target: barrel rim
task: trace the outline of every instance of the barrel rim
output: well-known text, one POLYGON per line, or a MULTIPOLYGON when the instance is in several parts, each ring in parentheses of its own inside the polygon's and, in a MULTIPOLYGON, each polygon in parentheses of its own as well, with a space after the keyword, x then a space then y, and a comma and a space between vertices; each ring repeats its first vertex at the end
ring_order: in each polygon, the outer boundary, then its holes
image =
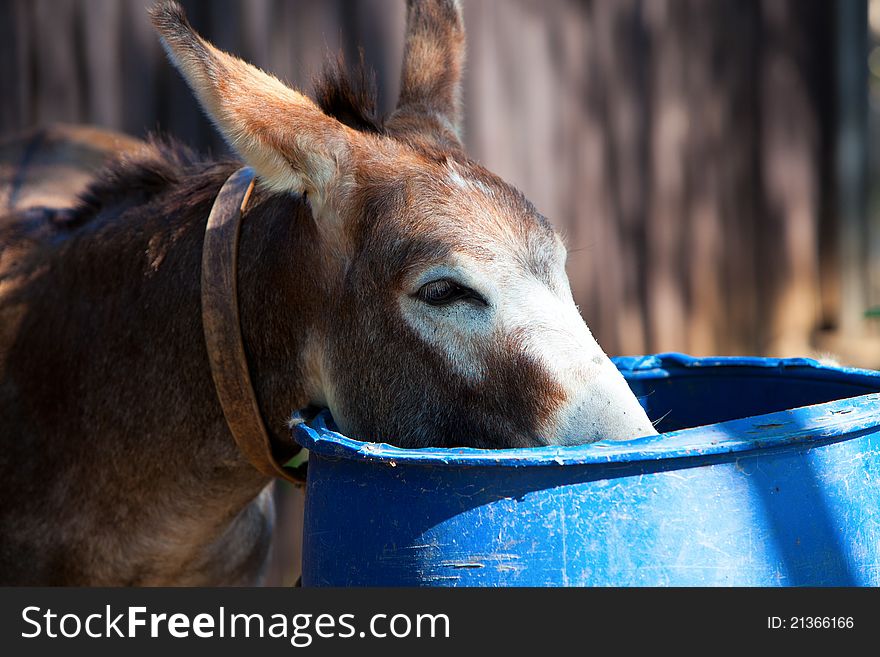
MULTIPOLYGON (((582 445, 499 449, 455 448, 428 448, 406 449, 387 444, 358 441, 335 431, 329 412, 323 411, 312 422, 294 427, 294 438, 312 454, 327 458, 341 458, 366 461, 396 466, 407 464, 418 465, 472 467, 503 466, 507 467, 593 465, 688 458, 778 449, 797 445, 810 447, 832 441, 880 431, 880 393, 871 393, 823 403, 663 433, 657 435, 612 442, 604 441, 582 445)), ((665 353, 652 356, 615 358, 615 362, 628 378, 669 375, 718 368, 776 368, 780 374, 851 381, 856 385, 874 383, 880 388, 880 372, 827 365, 811 359, 797 358, 718 357, 702 358, 676 353, 665 353)))

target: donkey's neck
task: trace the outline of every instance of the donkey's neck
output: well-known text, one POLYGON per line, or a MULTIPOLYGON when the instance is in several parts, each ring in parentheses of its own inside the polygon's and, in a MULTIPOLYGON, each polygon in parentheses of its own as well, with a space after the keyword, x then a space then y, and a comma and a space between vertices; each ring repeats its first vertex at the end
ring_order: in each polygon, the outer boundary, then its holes
MULTIPOLYGON (((0 573, 9 584, 29 573, 29 581, 80 584, 254 583, 267 556, 272 517, 269 483, 239 452, 228 429, 213 386, 202 333, 200 297, 200 266, 206 214, 230 167, 186 179, 135 204, 127 201, 101 209, 85 224, 43 240, 34 250, 33 275, 23 280, 21 287, 0 297, 1 318, 18 327, 11 344, 0 344, 0 408, 14 411, 0 419, 0 435, 5 435, 0 526, 24 527, 12 545, 0 538, 0 573), (46 480, 10 466, 26 462, 51 476, 46 480)), ((287 440, 286 420, 291 411, 310 402, 302 353, 319 300, 316 249, 308 247, 313 226, 307 205, 295 197, 270 197, 257 191, 246 216, 240 247, 239 297, 243 334, 257 398, 274 440, 287 440)))
MULTIPOLYGON (((243 218, 238 261, 238 300, 243 338, 254 392, 271 440, 283 450, 291 441, 288 423, 292 412, 309 404, 315 398, 316 374, 310 345, 319 333, 322 271, 326 265, 320 257, 319 238, 308 205, 299 196, 266 194, 258 185, 243 218)), ((230 464, 214 471, 213 480, 205 483, 215 491, 216 520, 212 520, 203 536, 199 559, 211 577, 228 575, 230 568, 224 561, 235 555, 244 560, 243 569, 254 573, 264 565, 266 545, 275 510, 269 505, 267 482, 243 456, 233 443, 225 422, 218 422, 216 391, 209 385, 204 403, 214 419, 201 431, 199 454, 202 463, 198 466, 200 487, 211 462, 230 464)), ((207 214, 203 210, 185 220, 199 227, 194 235, 202 235, 207 214)), ((194 488, 187 492, 191 499, 203 499, 204 492, 194 488)), ((200 344, 198 368, 205 369, 207 362, 201 357, 205 348, 200 344)))
POLYGON ((252 383, 267 427, 274 442, 287 443, 291 440, 288 422, 292 413, 322 398, 318 357, 327 313, 329 269, 331 262, 321 247, 321 236, 306 202, 299 196, 267 196, 258 188, 243 221, 238 264, 239 300, 243 338, 250 366, 252 383))

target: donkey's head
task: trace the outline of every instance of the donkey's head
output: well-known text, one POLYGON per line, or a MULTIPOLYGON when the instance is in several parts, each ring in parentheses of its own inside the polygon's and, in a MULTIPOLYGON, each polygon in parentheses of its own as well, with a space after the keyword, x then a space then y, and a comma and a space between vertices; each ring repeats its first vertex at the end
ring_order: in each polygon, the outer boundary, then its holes
POLYGON ((167 51, 224 137, 256 171, 262 184, 280 193, 301 193, 308 199, 323 242, 314 246, 327 256, 322 278, 327 319, 315 327, 308 351, 313 375, 311 403, 328 406, 341 430, 353 436, 411 446, 435 445, 518 446, 636 437, 656 432, 617 369, 598 346, 574 304, 565 272, 566 248, 551 226, 519 192, 465 156, 459 141, 459 85, 465 51, 461 9, 454 0, 409 1, 401 94, 397 109, 381 125, 359 130, 328 115, 307 97, 257 69, 214 48, 194 33, 177 5, 163 2, 152 13, 167 51))

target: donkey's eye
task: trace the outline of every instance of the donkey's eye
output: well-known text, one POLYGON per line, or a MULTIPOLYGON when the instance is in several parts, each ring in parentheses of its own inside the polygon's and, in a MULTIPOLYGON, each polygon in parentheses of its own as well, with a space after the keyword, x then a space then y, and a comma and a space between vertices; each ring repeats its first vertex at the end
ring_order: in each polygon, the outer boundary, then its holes
POLYGON ((472 299, 479 302, 484 305, 486 304, 485 300, 472 289, 465 287, 447 279, 439 279, 425 284, 419 290, 416 295, 418 299, 430 305, 435 306, 447 305, 459 300, 468 299, 472 299))

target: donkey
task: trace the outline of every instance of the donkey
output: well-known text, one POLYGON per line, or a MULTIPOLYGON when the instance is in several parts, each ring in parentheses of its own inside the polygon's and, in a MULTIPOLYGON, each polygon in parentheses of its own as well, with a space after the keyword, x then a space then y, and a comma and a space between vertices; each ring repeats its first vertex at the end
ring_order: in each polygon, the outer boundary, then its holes
MULTIPOLYGON (((455 0, 409 0, 400 101, 389 117, 377 116, 373 88, 364 72, 353 76, 334 64, 317 84, 317 103, 236 57, 219 51, 194 32, 178 4, 163 1, 150 11, 163 45, 218 130, 258 177, 241 228, 237 273, 241 332, 254 391, 273 449, 293 453, 287 420, 295 409, 328 407, 340 430, 355 437, 405 446, 519 447, 632 438, 656 432, 618 371, 593 339, 573 301, 564 268, 566 253, 562 240, 522 194, 467 157, 460 142, 459 84, 465 55, 461 9, 455 0)), ((270 477, 254 468, 235 445, 212 381, 200 310, 200 263, 207 216, 222 185, 241 163, 200 159, 182 146, 155 141, 112 162, 62 220, 54 221, 44 212, 14 212, 0 221, 0 575, 3 584, 149 585, 253 584, 261 581, 273 525, 270 477)))

